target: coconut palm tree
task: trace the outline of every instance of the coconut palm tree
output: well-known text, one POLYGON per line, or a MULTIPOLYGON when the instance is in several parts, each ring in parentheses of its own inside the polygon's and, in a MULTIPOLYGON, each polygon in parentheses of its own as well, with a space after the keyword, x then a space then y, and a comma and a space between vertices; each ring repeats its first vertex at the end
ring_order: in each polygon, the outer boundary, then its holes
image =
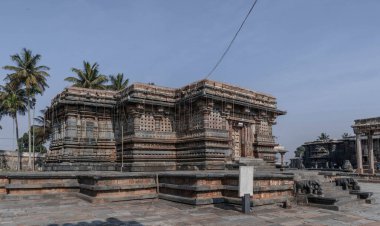
POLYGON ((21 168, 21 145, 19 142, 19 137, 18 120, 17 115, 19 114, 24 115, 27 109, 28 102, 28 98, 26 95, 26 91, 18 86, 14 83, 8 83, 5 85, 0 85, 0 101, 1 111, 4 115, 8 115, 14 120, 16 127, 16 135, 18 151, 18 170, 22 169, 21 168))
POLYGON ((36 145, 39 145, 45 143, 49 138, 51 127, 50 121, 45 119, 45 112, 46 112, 48 107, 47 107, 44 109, 40 110, 40 116, 34 118, 34 120, 36 124, 34 125, 33 125, 36 130, 35 132, 36 136, 36 145))
POLYGON ((69 77, 65 78, 65 82, 66 81, 73 83, 73 86, 76 87, 86 88, 93 89, 105 89, 106 87, 105 83, 108 81, 107 76, 103 75, 99 73, 99 66, 96 62, 92 65, 88 62, 87 61, 83 61, 83 69, 73 68, 72 67, 72 72, 76 73, 76 77, 69 77))
MULTIPOLYGON (((4 114, 4 113, 1 106, 0 107, 0 122, 2 118, 2 117, 4 114)), ((2 127, 0 124, 0 129, 1 131, 2 127)), ((1 100, 1 96, 0 98, 1 100)))
POLYGON ((41 59, 41 55, 37 54, 33 55, 32 51, 25 48, 21 50, 21 54, 16 54, 11 56, 11 60, 15 63, 15 66, 4 66, 3 69, 12 71, 13 72, 6 77, 7 82, 15 83, 15 86, 21 85, 25 86, 25 89, 28 101, 27 107, 28 117, 28 129, 29 144, 28 146, 29 152, 28 165, 30 169, 32 167, 31 162, 31 140, 31 103, 37 93, 42 95, 48 85, 46 81, 47 77, 49 77, 48 71, 49 67, 42 65, 37 65, 41 59))
POLYGON ((112 75, 109 76, 109 80, 111 83, 108 87, 108 89, 118 91, 125 89, 128 85, 129 81, 129 79, 125 79, 124 81, 124 74, 122 73, 118 73, 116 76, 112 75))

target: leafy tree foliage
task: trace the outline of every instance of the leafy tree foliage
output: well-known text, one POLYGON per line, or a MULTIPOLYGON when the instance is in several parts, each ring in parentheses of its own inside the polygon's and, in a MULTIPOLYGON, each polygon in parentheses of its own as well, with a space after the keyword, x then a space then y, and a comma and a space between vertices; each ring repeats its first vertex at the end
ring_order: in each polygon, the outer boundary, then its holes
POLYGON ((322 135, 318 136, 318 140, 322 141, 326 141, 330 140, 330 136, 325 133, 321 133, 321 134, 322 135))
POLYGON ((304 146, 301 146, 297 147, 297 148, 295 152, 295 156, 298 157, 302 157, 304 154, 305 150, 304 146))

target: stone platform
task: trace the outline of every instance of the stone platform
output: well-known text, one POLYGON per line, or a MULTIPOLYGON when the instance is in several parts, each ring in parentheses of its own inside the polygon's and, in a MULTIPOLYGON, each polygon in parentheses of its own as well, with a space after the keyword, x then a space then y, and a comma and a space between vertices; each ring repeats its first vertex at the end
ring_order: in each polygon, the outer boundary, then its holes
MULTIPOLYGON (((8 226, 21 225, 43 225, 56 226, 60 225, 71 226, 85 226, 96 225, 109 226, 132 225, 136 226, 179 225, 215 225, 219 226, 242 225, 279 226, 320 226, 355 225, 376 226, 380 225, 380 202, 373 205, 361 204, 354 208, 340 212, 306 206, 295 206, 289 210, 273 205, 254 207, 252 214, 242 214, 238 206, 220 205, 195 206, 158 199, 137 200, 125 202, 111 202, 95 204, 73 197, 64 197, 60 199, 0 200, 0 225, 8 226)), ((371 183, 359 183, 363 189, 374 191, 375 198, 380 199, 380 185, 371 183)))
MULTIPOLYGON (((43 172, 33 173, 29 172, 21 173, 4 173, 0 174, 0 200, 14 200, 40 198, 42 196, 75 196, 90 202, 96 203, 157 198, 183 203, 195 205, 199 205, 223 203, 228 203, 239 204, 241 200, 238 196, 238 182, 239 178, 238 171, 187 171, 165 172, 143 173, 121 172, 102 172, 43 172)), ((257 172, 254 176, 254 194, 251 200, 251 205, 262 205, 280 203, 293 199, 293 187, 294 183, 292 174, 285 174, 269 172, 257 172)))

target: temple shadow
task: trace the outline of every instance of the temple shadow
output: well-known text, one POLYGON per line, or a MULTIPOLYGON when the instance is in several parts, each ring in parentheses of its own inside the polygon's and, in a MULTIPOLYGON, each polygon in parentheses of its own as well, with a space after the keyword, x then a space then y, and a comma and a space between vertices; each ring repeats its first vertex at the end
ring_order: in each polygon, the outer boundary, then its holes
POLYGON ((233 204, 224 203, 221 203, 217 204, 213 204, 213 207, 218 208, 224 210, 230 210, 234 211, 241 212, 242 210, 241 206, 233 204))
POLYGON ((142 226, 144 225, 136 221, 122 221, 116 218, 110 217, 112 218, 108 218, 104 221, 100 220, 97 220, 89 222, 83 222, 85 221, 74 223, 68 223, 52 224, 48 224, 48 226, 94 226, 92 225, 101 226, 142 226))

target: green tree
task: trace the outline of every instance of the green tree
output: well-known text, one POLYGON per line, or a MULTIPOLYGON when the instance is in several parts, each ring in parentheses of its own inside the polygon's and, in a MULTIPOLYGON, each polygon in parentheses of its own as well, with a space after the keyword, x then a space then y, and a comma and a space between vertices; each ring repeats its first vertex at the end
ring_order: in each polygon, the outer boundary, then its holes
POLYGON ((343 133, 342 136, 343 139, 345 139, 349 137, 350 135, 347 133, 343 133))
POLYGON ((86 88, 93 89, 105 89, 107 81, 108 81, 107 76, 103 75, 99 73, 99 64, 95 63, 91 65, 88 61, 83 61, 83 70, 81 69, 76 68, 72 68, 72 72, 74 72, 75 73, 77 77, 69 77, 65 78, 65 82, 66 81, 73 83, 73 86, 76 87, 86 88))
POLYGON ((108 87, 108 89, 118 91, 125 89, 128 85, 129 81, 129 79, 125 79, 124 81, 124 74, 122 73, 118 73, 116 76, 112 75, 109 76, 109 80, 111 83, 108 87))
MULTIPOLYGON (((47 149, 46 148, 43 144, 44 144, 44 139, 43 134, 42 132, 43 128, 33 125, 32 128, 32 135, 34 130, 34 134, 36 141, 34 147, 34 148, 36 151, 37 152, 45 153, 47 149), (33 129, 33 127, 37 127, 33 129)), ((21 148, 21 152, 27 152, 28 150, 28 134, 27 132, 23 134, 23 136, 18 139, 19 144, 20 142, 21 148)))
POLYGON ((297 147, 297 148, 295 152, 295 157, 302 157, 305 151, 305 147, 304 146, 301 146, 297 147))
POLYGON ((25 86, 26 96, 27 94, 28 129, 28 148, 29 152, 28 165, 30 169, 32 167, 31 162, 32 139, 31 138, 31 105, 34 100, 36 94, 40 94, 42 95, 48 85, 46 81, 47 77, 49 77, 48 71, 49 67, 42 65, 38 65, 41 59, 41 55, 37 54, 33 55, 32 51, 25 48, 23 48, 20 54, 16 54, 11 56, 11 60, 15 63, 15 66, 8 65, 3 67, 6 71, 7 70, 13 71, 7 77, 8 82, 13 83, 17 85, 21 85, 25 86))
POLYGON ((318 136, 318 140, 323 141, 328 141, 330 139, 329 135, 326 134, 326 133, 322 133, 320 134, 322 135, 318 136))
POLYGON ((35 124, 33 125, 35 137, 35 145, 42 145, 49 139, 49 135, 51 130, 51 126, 50 121, 45 119, 45 113, 47 109, 47 108, 44 109, 39 111, 41 115, 33 119, 38 124, 35 124))
MULTIPOLYGON (((2 118, 2 117, 4 114, 4 113, 0 107, 0 122, 2 118)), ((2 130, 2 126, 0 124, 0 130, 2 130)))
POLYGON ((0 86, 0 110, 4 115, 8 115, 14 120, 16 127, 16 135, 18 151, 18 170, 22 169, 21 168, 21 144, 19 141, 19 134, 18 119, 17 114, 24 115, 27 109, 28 99, 25 90, 21 88, 14 83, 8 83, 4 86, 0 86))

